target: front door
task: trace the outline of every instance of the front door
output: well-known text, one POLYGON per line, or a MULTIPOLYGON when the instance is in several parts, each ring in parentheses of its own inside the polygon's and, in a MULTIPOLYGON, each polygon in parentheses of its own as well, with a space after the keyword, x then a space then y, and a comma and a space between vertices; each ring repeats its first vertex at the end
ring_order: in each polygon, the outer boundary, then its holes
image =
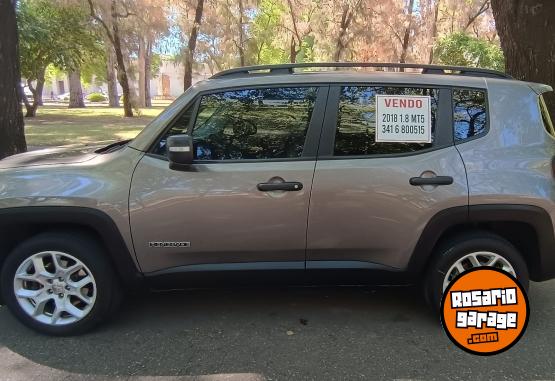
POLYGON ((202 94, 185 110, 138 165, 134 173, 130 196, 130 218, 135 249, 142 270, 149 273, 161 270, 182 271, 225 264, 229 268, 240 266, 244 269, 260 267, 305 269, 306 229, 309 201, 315 165, 315 158, 327 93, 327 87, 306 87, 287 87, 255 88, 202 94), (195 163, 185 170, 171 170, 165 157, 165 143, 168 135, 190 133, 194 140, 195 163))
POLYGON ((354 268, 401 270, 406 268, 419 238, 428 221, 439 211, 456 206, 467 206, 468 192, 464 165, 453 143, 452 111, 449 89, 392 85, 351 85, 332 87, 319 158, 315 173, 310 209, 307 249, 307 269, 354 268), (384 99, 381 112, 376 109, 376 102, 384 99), (380 138, 376 139, 376 129, 382 128, 380 138), (429 102, 430 108, 424 106, 429 102))

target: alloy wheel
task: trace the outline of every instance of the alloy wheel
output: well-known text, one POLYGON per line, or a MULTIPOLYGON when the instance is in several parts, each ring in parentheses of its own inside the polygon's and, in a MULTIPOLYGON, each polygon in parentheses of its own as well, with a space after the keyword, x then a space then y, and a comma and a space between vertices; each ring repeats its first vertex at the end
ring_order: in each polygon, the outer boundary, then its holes
POLYGON ((468 254, 462 257, 455 262, 446 273, 443 282, 443 292, 455 277, 464 272, 473 268, 480 267, 494 267, 503 270, 516 278, 516 273, 512 265, 503 257, 498 254, 491 252, 481 251, 468 254))
POLYGON ((45 251, 30 255, 18 268, 14 277, 14 292, 17 300, 22 309, 33 319, 44 324, 56 326, 71 324, 81 320, 87 316, 93 308, 97 294, 97 287, 93 274, 82 261, 66 253, 55 251, 45 251))

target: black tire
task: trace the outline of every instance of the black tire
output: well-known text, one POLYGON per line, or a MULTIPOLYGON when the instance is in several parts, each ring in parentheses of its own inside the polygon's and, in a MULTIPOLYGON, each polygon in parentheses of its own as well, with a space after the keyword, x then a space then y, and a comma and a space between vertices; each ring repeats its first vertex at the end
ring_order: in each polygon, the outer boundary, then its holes
POLYGON ((70 232, 48 232, 37 235, 23 242, 12 251, 5 260, 1 273, 1 282, 2 296, 8 307, 17 318, 25 325, 41 333, 56 336, 66 336, 82 334, 89 331, 114 313, 117 309, 122 298, 122 289, 117 279, 112 265, 105 253, 104 248, 93 238, 87 234, 79 231, 70 232), (16 298, 14 290, 14 276, 19 266, 32 255, 44 251, 58 251, 66 253, 78 259, 86 265, 94 277, 96 284, 96 299, 92 308, 88 314, 79 321, 65 325, 50 325, 37 321, 27 314, 19 304, 16 298))
POLYGON ((517 249, 507 240, 495 234, 483 231, 475 231, 461 234, 448 239, 440 243, 435 251, 433 260, 427 270, 424 282, 424 294, 427 302, 434 311, 440 311, 443 289, 443 283, 445 275, 455 262, 470 253, 480 251, 488 251, 499 255, 506 259, 511 265, 515 271, 517 278, 527 292, 529 284, 529 275, 526 263, 517 249))

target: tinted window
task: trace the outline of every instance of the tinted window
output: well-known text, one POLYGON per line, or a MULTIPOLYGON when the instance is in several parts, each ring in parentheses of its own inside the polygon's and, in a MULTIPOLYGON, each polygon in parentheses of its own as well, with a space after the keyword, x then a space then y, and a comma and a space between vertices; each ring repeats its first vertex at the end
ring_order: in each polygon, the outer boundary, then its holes
POLYGON ((486 95, 485 91, 473 90, 453 90, 454 122, 454 135, 456 141, 464 140, 484 133, 486 132, 487 120, 486 95))
POLYGON ((165 156, 166 154, 166 144, 167 138, 174 135, 187 134, 188 130, 189 123, 192 115, 193 106, 189 106, 185 111, 173 124, 166 132, 159 141, 157 145, 153 149, 153 153, 165 156))
POLYGON ((394 154, 412 152, 432 147, 432 143, 379 143, 375 141, 376 111, 376 95, 380 94, 387 95, 410 95, 431 96, 432 142, 435 130, 438 100, 438 89, 394 87, 370 87, 350 86, 342 88, 339 106, 338 122, 335 139, 334 155, 338 156, 361 155, 394 154))
POLYGON ((225 92, 203 96, 192 134, 194 143, 195 158, 199 160, 275 159, 282 158, 296 158, 302 155, 306 134, 311 117, 317 89, 312 88, 283 88, 249 89, 225 92))
POLYGON ((549 111, 544 98, 542 94, 539 97, 540 107, 542 115, 544 126, 546 130, 551 136, 555 137, 555 128, 552 120, 550 116, 549 111))

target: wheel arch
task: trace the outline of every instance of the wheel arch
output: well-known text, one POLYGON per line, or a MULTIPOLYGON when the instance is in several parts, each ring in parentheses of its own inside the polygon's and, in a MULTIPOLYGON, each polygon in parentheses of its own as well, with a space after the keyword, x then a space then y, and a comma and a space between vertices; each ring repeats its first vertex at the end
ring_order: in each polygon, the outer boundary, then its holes
POLYGON ((2 234, 0 238, 0 269, 7 255, 22 241, 43 232, 52 231, 72 231, 79 230, 99 240, 99 243, 103 245, 109 258, 114 266, 119 279, 124 287, 129 289, 139 285, 142 275, 116 224, 106 213, 92 208, 67 206, 39 206, 35 207, 21 207, 0 209, 0 230, 2 234))
POLYGON ((536 206, 515 204, 485 204, 481 205, 462 206, 446 209, 435 215, 428 223, 424 229, 412 255, 408 268, 410 273, 418 277, 426 270, 429 264, 433 260, 436 247, 443 241, 457 235, 471 231, 487 231, 498 235, 509 241, 518 249, 526 263, 530 274, 530 280, 541 281, 555 278, 555 238, 552 219, 545 209, 536 206))

